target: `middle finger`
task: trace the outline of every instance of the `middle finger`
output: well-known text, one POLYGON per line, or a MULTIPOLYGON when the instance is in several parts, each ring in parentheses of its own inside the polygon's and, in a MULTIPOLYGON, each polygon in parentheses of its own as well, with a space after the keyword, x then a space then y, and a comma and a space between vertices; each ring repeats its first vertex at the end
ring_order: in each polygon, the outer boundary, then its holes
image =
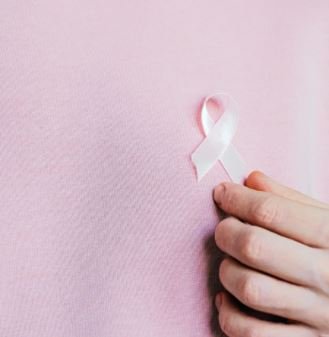
POLYGON ((297 284, 311 287, 318 283, 318 279, 315 261, 319 261, 321 252, 320 250, 302 244, 298 242, 279 235, 257 226, 250 225, 242 222, 231 216, 218 223, 215 232, 215 240, 218 247, 223 251, 246 265, 287 281, 297 284))

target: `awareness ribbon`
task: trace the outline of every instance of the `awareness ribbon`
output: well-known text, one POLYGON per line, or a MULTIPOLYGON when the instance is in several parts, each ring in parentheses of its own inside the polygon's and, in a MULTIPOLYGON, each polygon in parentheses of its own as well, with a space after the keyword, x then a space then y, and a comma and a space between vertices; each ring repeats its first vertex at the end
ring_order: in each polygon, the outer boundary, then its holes
POLYGON ((244 161, 238 152, 232 144, 232 140, 236 132, 238 123, 238 109, 237 104, 227 93, 216 93, 206 97, 203 103, 201 113, 201 119, 203 131, 206 137, 191 155, 192 161, 196 169, 198 182, 200 181, 218 160, 221 162, 230 179, 234 182, 242 184, 247 176, 247 167, 244 161), (224 112, 218 121, 214 122, 209 113, 207 108, 207 104, 210 100, 219 104, 219 106, 224 108, 224 112))

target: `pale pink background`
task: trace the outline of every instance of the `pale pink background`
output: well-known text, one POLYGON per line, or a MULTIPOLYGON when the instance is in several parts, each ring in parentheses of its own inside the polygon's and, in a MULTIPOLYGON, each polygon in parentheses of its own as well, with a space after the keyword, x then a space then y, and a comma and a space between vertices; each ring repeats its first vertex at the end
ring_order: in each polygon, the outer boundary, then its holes
POLYGON ((241 121, 234 143, 251 168, 260 169, 282 182, 322 200, 329 202, 328 155, 329 92, 329 2, 325 0, 294 1, 196 0, 137 1, 65 0, 1 0, 0 8, 0 335, 8 337, 128 337, 204 337, 216 335, 218 330, 212 298, 218 290, 217 273, 219 254, 213 242, 213 231, 220 218, 212 201, 212 187, 228 178, 218 163, 198 185, 189 155, 203 139, 198 121, 200 104, 205 95, 222 89, 234 96, 241 106, 241 121))

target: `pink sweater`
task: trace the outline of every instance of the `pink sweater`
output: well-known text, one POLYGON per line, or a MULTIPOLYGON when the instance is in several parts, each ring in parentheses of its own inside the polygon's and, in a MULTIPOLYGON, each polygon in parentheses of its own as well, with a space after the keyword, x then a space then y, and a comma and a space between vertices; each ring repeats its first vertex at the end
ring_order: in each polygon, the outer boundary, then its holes
POLYGON ((1 0, 0 8, 0 335, 8 337, 210 337, 219 333, 213 301, 218 288, 218 263, 220 255, 212 239, 219 216, 212 200, 212 188, 228 177, 218 162, 198 184, 190 155, 203 139, 198 120, 200 105, 205 96, 221 89, 232 95, 241 107, 240 122, 234 144, 250 167, 261 170, 283 183, 324 201, 329 201, 329 136, 329 39, 328 0, 250 0, 168 0, 162 1, 88 0, 1 0))

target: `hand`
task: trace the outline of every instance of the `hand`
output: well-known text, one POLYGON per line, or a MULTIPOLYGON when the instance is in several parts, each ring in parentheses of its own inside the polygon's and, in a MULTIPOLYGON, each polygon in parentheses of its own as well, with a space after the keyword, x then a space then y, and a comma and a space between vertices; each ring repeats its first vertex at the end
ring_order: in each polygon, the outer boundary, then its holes
POLYGON ((214 198, 217 206, 229 215, 216 226, 215 239, 217 246, 228 255, 221 264, 219 272, 221 283, 227 291, 216 296, 216 305, 219 311, 219 320, 222 330, 230 337, 319 337, 329 336, 329 206, 294 190, 284 187, 258 171, 254 171, 249 176, 244 186, 227 182, 219 184, 214 190, 214 198), (255 310, 288 319, 288 323, 279 323, 259 319, 240 310, 236 300, 255 310))

